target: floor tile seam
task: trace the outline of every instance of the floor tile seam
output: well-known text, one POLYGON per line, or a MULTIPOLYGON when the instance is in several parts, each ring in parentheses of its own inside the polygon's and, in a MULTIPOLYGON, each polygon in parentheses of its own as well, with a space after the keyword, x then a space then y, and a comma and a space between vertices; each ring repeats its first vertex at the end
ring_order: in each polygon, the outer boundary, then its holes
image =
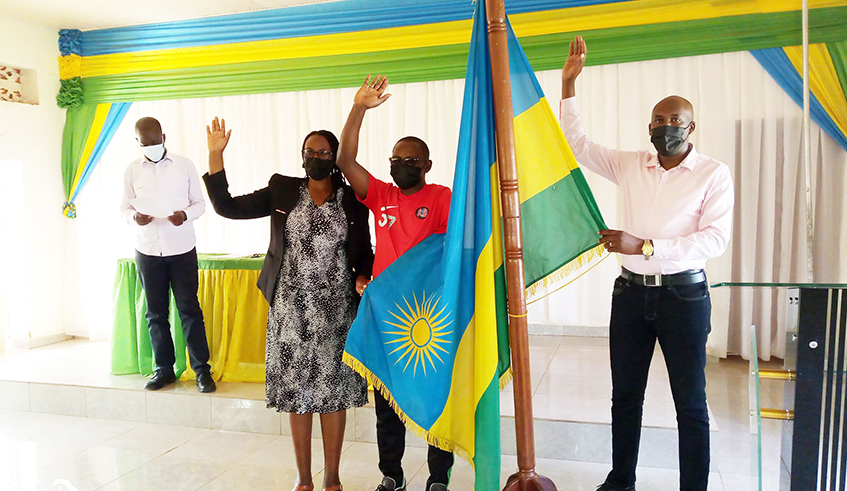
MULTIPOLYGON (((212 482, 216 479, 220 477, 234 467, 235 464, 230 464, 223 470, 219 472, 215 475, 202 484, 196 489, 201 489, 206 486, 212 482)), ((221 464, 219 463, 214 463, 217 464, 221 464)))
MULTIPOLYGON (((116 435, 103 442, 105 444, 136 429, 140 429, 142 424, 156 424, 154 423, 150 423, 144 422, 118 435, 116 435)), ((197 437, 195 436, 173 447, 172 447, 165 451, 159 454, 159 456, 163 455, 168 452, 169 452, 183 443, 186 443, 192 439, 197 437)), ((132 449, 116 448, 119 450, 124 450, 141 451, 136 449, 132 449)), ((117 447, 108 447, 111 448, 115 448, 117 447)), ((182 428, 181 426, 178 428, 182 428)))
POLYGON ((155 460, 164 456, 168 456, 171 458, 183 460, 195 460, 206 463, 218 463, 220 462, 200 459, 191 459, 167 454, 170 454, 179 448, 187 444, 200 436, 199 435, 186 441, 180 444, 179 444, 160 454, 155 460))
POLYGON ((104 443, 108 441, 123 435, 139 427, 141 423, 118 420, 111 420, 100 418, 87 417, 87 419, 97 420, 114 421, 122 422, 127 423, 132 423, 133 425, 118 433, 104 440, 102 440, 98 443, 104 443))
MULTIPOLYGON (((137 470, 151 462, 156 459, 162 455, 157 455, 157 456, 140 464, 137 466, 124 472, 113 479, 96 488, 95 487, 95 491, 103 488, 125 476, 137 470)), ((111 448, 109 447, 103 447, 106 448, 111 448)), ((119 450, 118 448, 114 450, 119 450)), ((134 451, 140 453, 142 452, 134 451)))
MULTIPOLYGON (((276 443, 278 437, 283 435, 270 435, 274 437, 266 444, 252 453, 245 457, 245 460, 249 459, 257 455, 261 452, 265 451, 272 445, 276 443)), ((346 450, 342 447, 342 455, 346 450)), ((242 431, 238 433, 243 433, 242 431)), ((315 440, 314 438, 311 440, 315 440)))
MULTIPOLYGON (((231 469, 237 464, 234 462, 229 462, 211 461, 199 459, 188 458, 173 456, 168 456, 171 459, 187 462, 193 462, 224 467, 224 469, 211 477, 211 478, 199 486, 197 489, 201 488, 231 469)), ((166 456, 169 452, 161 455, 131 471, 134 472, 147 465, 166 456)), ((121 477, 124 477, 130 473, 128 473, 121 477)))
MULTIPOLYGON (((51 429, 52 428, 45 428, 40 430, 41 432, 38 433, 38 434, 26 439, 21 441, 26 441, 28 442, 35 439, 40 437, 48 433, 51 429)), ((36 413, 34 414, 38 414, 40 413, 36 413)))
POLYGON ((534 397, 539 389, 544 378, 549 373, 550 367, 555 356, 555 353, 554 356, 550 358, 546 364, 541 376, 537 381, 532 389, 532 396, 534 397))
POLYGON ((558 338, 556 345, 556 349, 554 352, 555 355, 555 351, 558 351, 559 347, 561 346, 565 336, 563 335, 557 335, 553 336, 549 336, 558 338))
POLYGON ((544 378, 549 374, 550 368, 554 360, 563 346, 562 341, 563 337, 560 337, 559 341, 552 355, 547 362, 543 371, 542 376, 538 380, 533 388, 531 393, 534 398, 538 391, 544 378))
MULTIPOLYGON (((425 471, 424 470, 426 467, 428 470, 428 464, 426 460, 424 460, 424 461, 418 468, 412 476, 411 478, 406 478, 407 484, 407 490, 408 488, 408 484, 412 483, 413 482, 418 482, 414 480, 418 477, 418 475, 425 471)), ((426 478, 428 481, 428 474, 426 478)))
MULTIPOLYGON (((235 459, 225 461, 215 460, 211 460, 200 458, 171 457, 184 460, 192 460, 205 463, 229 465, 228 469, 245 462, 247 459, 255 454, 255 452, 235 459)), ((247 432, 242 432, 223 430, 211 430, 213 431, 226 432, 226 433, 250 436, 254 435, 265 436, 265 435, 258 434, 247 432)), ((190 440, 189 440, 165 453, 169 453, 184 445, 188 444, 190 440)), ((267 443, 269 444, 273 443, 273 439, 267 443)))

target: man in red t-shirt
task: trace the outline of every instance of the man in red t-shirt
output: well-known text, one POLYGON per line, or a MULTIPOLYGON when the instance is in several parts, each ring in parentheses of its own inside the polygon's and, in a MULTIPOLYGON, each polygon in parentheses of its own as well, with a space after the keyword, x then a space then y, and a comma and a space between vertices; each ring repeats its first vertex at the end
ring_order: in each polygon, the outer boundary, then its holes
MULTIPOLYGON (((336 163, 361 201, 373 212, 375 218, 376 240, 373 276, 377 276, 401 255, 432 234, 446 232, 451 195, 450 189, 444 186, 426 183, 425 176, 432 166, 427 145, 420 138, 409 136, 400 139, 394 146, 390 160, 393 184, 376 179, 356 161, 360 128, 366 111, 381 104, 391 96, 385 92, 388 85, 387 77, 378 76, 372 80, 369 75, 354 97, 354 103, 342 132, 336 163)), ((383 397, 375 390, 379 467, 384 476, 376 491, 406 491, 406 483, 401 463, 405 448, 405 428, 401 420, 383 397)), ((428 453, 429 476, 426 491, 447 491, 450 470, 455 460, 452 453, 430 446, 428 453)))

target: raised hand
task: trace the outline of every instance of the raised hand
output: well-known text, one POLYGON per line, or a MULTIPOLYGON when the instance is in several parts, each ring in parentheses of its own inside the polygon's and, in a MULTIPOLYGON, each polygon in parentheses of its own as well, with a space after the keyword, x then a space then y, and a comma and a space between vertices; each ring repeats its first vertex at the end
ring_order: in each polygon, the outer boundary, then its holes
POLYGON ((587 52, 587 48, 584 39, 580 36, 576 36, 575 40, 570 43, 568 57, 562 71, 562 81, 570 80, 572 81, 576 79, 583 69, 587 52))
POLYGON ((211 123, 211 129, 209 125, 206 126, 207 132, 207 143, 209 152, 223 152, 229 141, 232 130, 226 131, 225 124, 225 120, 215 117, 211 123))
POLYGON ((379 75, 372 79, 368 74, 362 86, 357 92, 354 98, 354 105, 358 105, 368 109, 374 108, 380 105, 392 95, 385 92, 388 86, 388 80, 386 76, 379 75))

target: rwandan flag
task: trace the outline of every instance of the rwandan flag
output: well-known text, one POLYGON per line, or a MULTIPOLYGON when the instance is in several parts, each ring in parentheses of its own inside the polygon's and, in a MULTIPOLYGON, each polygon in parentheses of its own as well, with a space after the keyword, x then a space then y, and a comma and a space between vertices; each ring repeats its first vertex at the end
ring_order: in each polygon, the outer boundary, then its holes
MULTIPOLYGON (((432 235, 399 258, 366 288, 345 347, 344 360, 387 398, 410 430, 434 445, 457 453, 475 466, 477 491, 500 491, 500 424, 499 389, 510 379, 510 368, 505 280, 491 74, 484 1, 478 0, 468 63, 458 153, 447 234, 432 235)), ((523 52, 509 26, 509 46, 521 195, 528 285, 543 283, 548 276, 568 273, 599 253, 596 231, 606 227, 523 52)))

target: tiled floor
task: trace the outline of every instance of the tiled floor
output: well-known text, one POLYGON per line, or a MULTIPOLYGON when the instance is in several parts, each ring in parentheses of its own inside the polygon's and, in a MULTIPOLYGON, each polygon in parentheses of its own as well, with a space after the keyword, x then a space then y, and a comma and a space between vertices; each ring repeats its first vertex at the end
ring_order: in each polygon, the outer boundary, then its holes
MULTIPOLYGON (((0 407, 13 410, 0 410, 0 490, 169 490, 173 489, 260 490, 289 490, 295 479, 292 443, 288 436, 245 433, 27 412, 28 408, 18 407, 8 392, 0 407)), ((539 418, 607 422, 610 391, 606 339, 549 336, 531 336, 531 353, 535 416, 539 418)), ((707 366, 708 393, 713 423, 720 430, 718 461, 714 462, 709 490, 741 491, 750 489, 751 453, 748 413, 747 362, 735 357, 707 366)), ((78 340, 55 346, 0 355, 0 385, 3 380, 82 385, 90 387, 136 389, 143 384, 142 376, 109 377, 108 345, 78 340)), ((553 479, 560 491, 593 490, 609 470, 607 464, 538 459, 537 471, 553 479)), ((347 491, 372 491, 378 480, 377 449, 373 443, 347 442, 343 453, 341 475, 347 491)), ((645 425, 670 426, 675 424, 661 355, 657 352, 645 402, 645 425)), ((781 422, 763 421, 764 477, 764 489, 777 491, 781 422)), ((677 489, 677 471, 643 467, 638 470, 638 489, 642 491, 677 489)), ((412 491, 422 491, 426 480, 425 448, 408 447, 404 464, 412 491)), ((263 399, 263 386, 256 384, 221 384, 216 398, 225 403, 226 398, 263 399)), ((469 464, 457 459, 450 488, 456 491, 471 491, 474 476, 469 464)), ((762 406, 782 407, 782 382, 763 381, 762 406)), ((316 482, 321 482, 323 461, 320 440, 313 440, 313 465, 316 482)), ((503 480, 516 469, 515 456, 503 456, 503 480)), ((504 415, 512 411, 511 387, 507 387, 501 398, 504 415)), ((169 390, 176 393, 197 391, 189 382, 169 390)))

